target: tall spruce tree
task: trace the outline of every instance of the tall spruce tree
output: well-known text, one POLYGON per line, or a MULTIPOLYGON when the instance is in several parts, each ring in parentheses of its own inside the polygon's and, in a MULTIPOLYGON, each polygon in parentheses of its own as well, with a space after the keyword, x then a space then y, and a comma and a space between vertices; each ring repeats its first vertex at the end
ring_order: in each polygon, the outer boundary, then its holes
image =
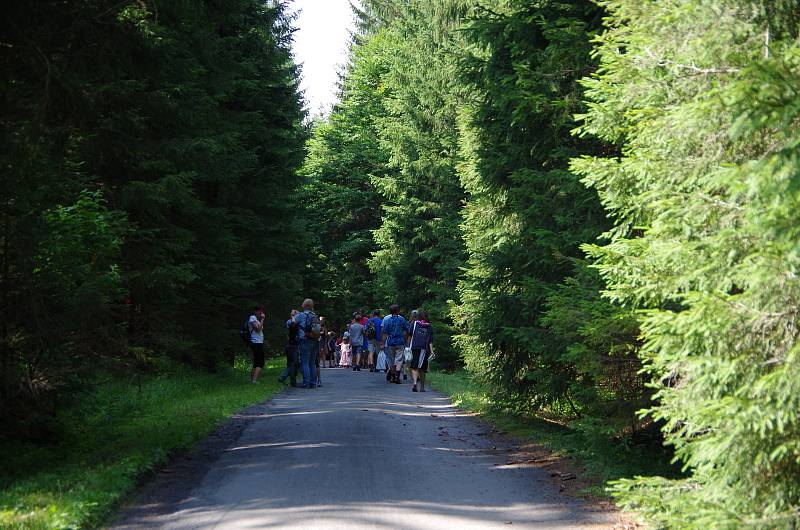
POLYGON ((388 156, 380 144, 375 121, 386 112, 384 106, 387 90, 382 80, 388 68, 385 50, 388 43, 381 34, 358 38, 351 45, 350 60, 343 75, 339 102, 334 106, 330 115, 315 124, 313 136, 308 143, 308 154, 302 170, 306 178, 303 193, 307 217, 314 228, 312 260, 306 276, 307 290, 319 299, 324 312, 335 325, 341 326, 349 321, 349 315, 353 310, 375 306, 374 281, 366 262, 375 248, 372 233, 379 226, 381 198, 371 182, 375 175, 386 171, 388 156))
POLYGON ((576 416, 597 397, 596 380, 585 361, 600 362, 595 349, 580 355, 557 323, 574 300, 589 297, 598 284, 582 285, 561 282, 573 273, 574 259, 580 257, 579 245, 595 238, 605 226, 605 217, 595 193, 585 188, 567 168, 570 158, 582 153, 600 151, 604 147, 595 141, 576 138, 570 132, 575 125, 573 114, 581 110, 581 89, 577 81, 593 69, 590 38, 600 23, 600 10, 588 1, 565 3, 512 1, 481 3, 465 29, 472 51, 462 64, 463 79, 472 88, 474 103, 463 108, 461 145, 464 158, 460 176, 468 197, 463 216, 468 257, 459 289, 461 300, 453 314, 463 332, 458 338, 467 365, 477 377, 484 378, 499 393, 526 411, 545 407, 576 416))
POLYGON ((458 353, 452 348, 448 304, 456 295, 456 282, 465 258, 460 226, 463 195, 456 169, 459 160, 457 118, 460 85, 456 84, 455 37, 456 18, 436 16, 448 2, 399 2, 395 7, 393 16, 383 22, 389 47, 383 51, 390 60, 385 82, 389 88, 385 103, 387 114, 377 120, 381 144, 389 155, 387 172, 372 180, 384 200, 380 227, 375 233, 376 249, 370 261, 370 268, 375 272, 378 294, 385 304, 396 302, 408 311, 421 307, 427 311, 437 332, 437 359, 440 366, 452 367, 458 364, 458 353))
POLYGON ((797 334, 800 297, 798 238, 798 82, 800 78, 799 9, 796 1, 741 0, 658 2, 610 0, 601 2, 610 14, 598 48, 601 64, 598 74, 585 81, 590 101, 582 131, 623 145, 622 157, 579 158, 572 165, 595 188, 616 222, 608 244, 589 248, 608 284, 608 298, 639 309, 645 343, 642 353, 657 398, 648 414, 664 421, 664 434, 691 475, 687 479, 641 478, 618 483, 616 491, 626 506, 639 510, 657 528, 796 528, 800 522, 800 386, 797 334))

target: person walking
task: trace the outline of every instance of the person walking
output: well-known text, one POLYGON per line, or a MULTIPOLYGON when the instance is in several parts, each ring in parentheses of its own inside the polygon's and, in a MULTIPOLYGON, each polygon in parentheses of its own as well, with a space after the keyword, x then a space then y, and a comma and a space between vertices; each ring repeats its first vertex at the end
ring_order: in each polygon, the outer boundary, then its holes
POLYGON ((353 315, 353 319, 348 328, 350 342, 352 346, 353 366, 353 371, 360 371, 361 369, 360 364, 364 341, 364 327, 361 321, 361 316, 357 311, 353 315))
POLYGON ((387 381, 400 384, 400 376, 404 360, 404 350, 408 335, 407 321, 399 313, 399 305, 393 304, 390 308, 390 314, 385 317, 382 323, 382 339, 381 348, 388 348, 387 352, 388 360, 394 364, 387 375, 387 381))
POLYGON ((317 386, 322 386, 322 370, 319 369, 325 365, 325 357, 327 357, 328 341, 327 337, 328 333, 328 330, 325 326, 325 317, 319 317, 319 337, 317 340, 317 351, 319 352, 317 355, 317 386))
POLYGON ((418 311, 417 319, 413 324, 410 333, 410 340, 409 344, 412 352, 412 360, 410 364, 413 385, 412 392, 425 392, 425 378, 428 368, 428 364, 429 360, 432 355, 433 337, 433 330, 432 326, 428 320, 428 314, 423 310, 418 311))
POLYGON ((376 368, 376 358, 381 340, 381 328, 383 320, 380 316, 380 310, 374 310, 373 315, 367 322, 365 331, 365 335, 368 340, 368 361, 370 372, 378 371, 376 368))
POLYGON ((253 313, 248 320, 248 326, 250 333, 250 344, 252 352, 253 362, 253 366, 251 372, 251 383, 255 384, 261 371, 264 366, 264 343, 263 324, 265 317, 264 306, 259 304, 255 306, 253 313))
POLYGON ((318 316, 313 312, 314 306, 314 302, 310 299, 305 299, 302 304, 302 312, 295 316, 295 320, 299 325, 298 334, 300 341, 300 360, 303 377, 303 381, 302 388, 315 388, 317 385, 317 375, 316 371, 317 359, 319 352, 319 341, 321 325, 318 316))
POLYGON ((296 310, 291 310, 290 317, 286 322, 287 334, 287 342, 284 349, 286 360, 286 366, 277 380, 281 383, 284 384, 288 378, 292 387, 298 386, 296 380, 297 372, 299 341, 299 324, 294 320, 299 312, 296 310))
MULTIPOLYGON (((406 347, 410 348, 411 335, 411 331, 414 324, 419 318, 419 310, 415 309, 410 312, 409 317, 407 324, 407 328, 409 332, 406 347)), ((410 364, 406 362, 403 367, 403 381, 408 380, 408 376, 410 372, 410 364)))

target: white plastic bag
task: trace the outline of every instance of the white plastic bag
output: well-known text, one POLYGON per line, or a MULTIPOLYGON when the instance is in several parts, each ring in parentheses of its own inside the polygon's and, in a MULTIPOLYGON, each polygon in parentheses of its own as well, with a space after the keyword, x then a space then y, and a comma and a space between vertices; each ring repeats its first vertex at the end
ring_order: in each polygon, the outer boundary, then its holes
POLYGON ((404 360, 406 363, 410 363, 413 359, 413 355, 412 350, 410 347, 405 347, 404 352, 404 360))
POLYGON ((388 370, 388 367, 386 354, 382 349, 378 355, 376 363, 376 370, 388 370))

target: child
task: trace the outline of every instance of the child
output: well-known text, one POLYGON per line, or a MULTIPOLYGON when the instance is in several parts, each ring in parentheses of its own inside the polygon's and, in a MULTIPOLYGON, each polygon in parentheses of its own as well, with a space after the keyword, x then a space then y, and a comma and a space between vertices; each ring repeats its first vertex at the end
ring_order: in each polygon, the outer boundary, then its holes
POLYGON ((340 346, 340 361, 339 363, 340 367, 351 367, 352 363, 351 356, 352 358, 352 345, 350 341, 350 335, 348 331, 343 334, 342 342, 340 346))

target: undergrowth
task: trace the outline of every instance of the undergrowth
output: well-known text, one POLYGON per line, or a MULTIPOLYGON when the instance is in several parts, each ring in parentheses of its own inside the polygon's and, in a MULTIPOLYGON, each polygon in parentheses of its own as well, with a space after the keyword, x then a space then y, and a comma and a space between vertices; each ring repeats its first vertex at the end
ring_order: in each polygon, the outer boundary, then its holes
POLYGON ((6 529, 76 529, 93 528, 104 522, 144 475, 166 463, 170 456, 189 448, 237 410, 270 397, 280 389, 275 377, 280 369, 279 361, 271 361, 262 374, 258 384, 249 384, 249 363, 240 358, 233 368, 226 368, 215 374, 202 373, 185 367, 174 367, 171 372, 142 381, 141 388, 134 381, 107 378, 56 416, 59 444, 46 446, 0 440, 0 527, 6 529))

